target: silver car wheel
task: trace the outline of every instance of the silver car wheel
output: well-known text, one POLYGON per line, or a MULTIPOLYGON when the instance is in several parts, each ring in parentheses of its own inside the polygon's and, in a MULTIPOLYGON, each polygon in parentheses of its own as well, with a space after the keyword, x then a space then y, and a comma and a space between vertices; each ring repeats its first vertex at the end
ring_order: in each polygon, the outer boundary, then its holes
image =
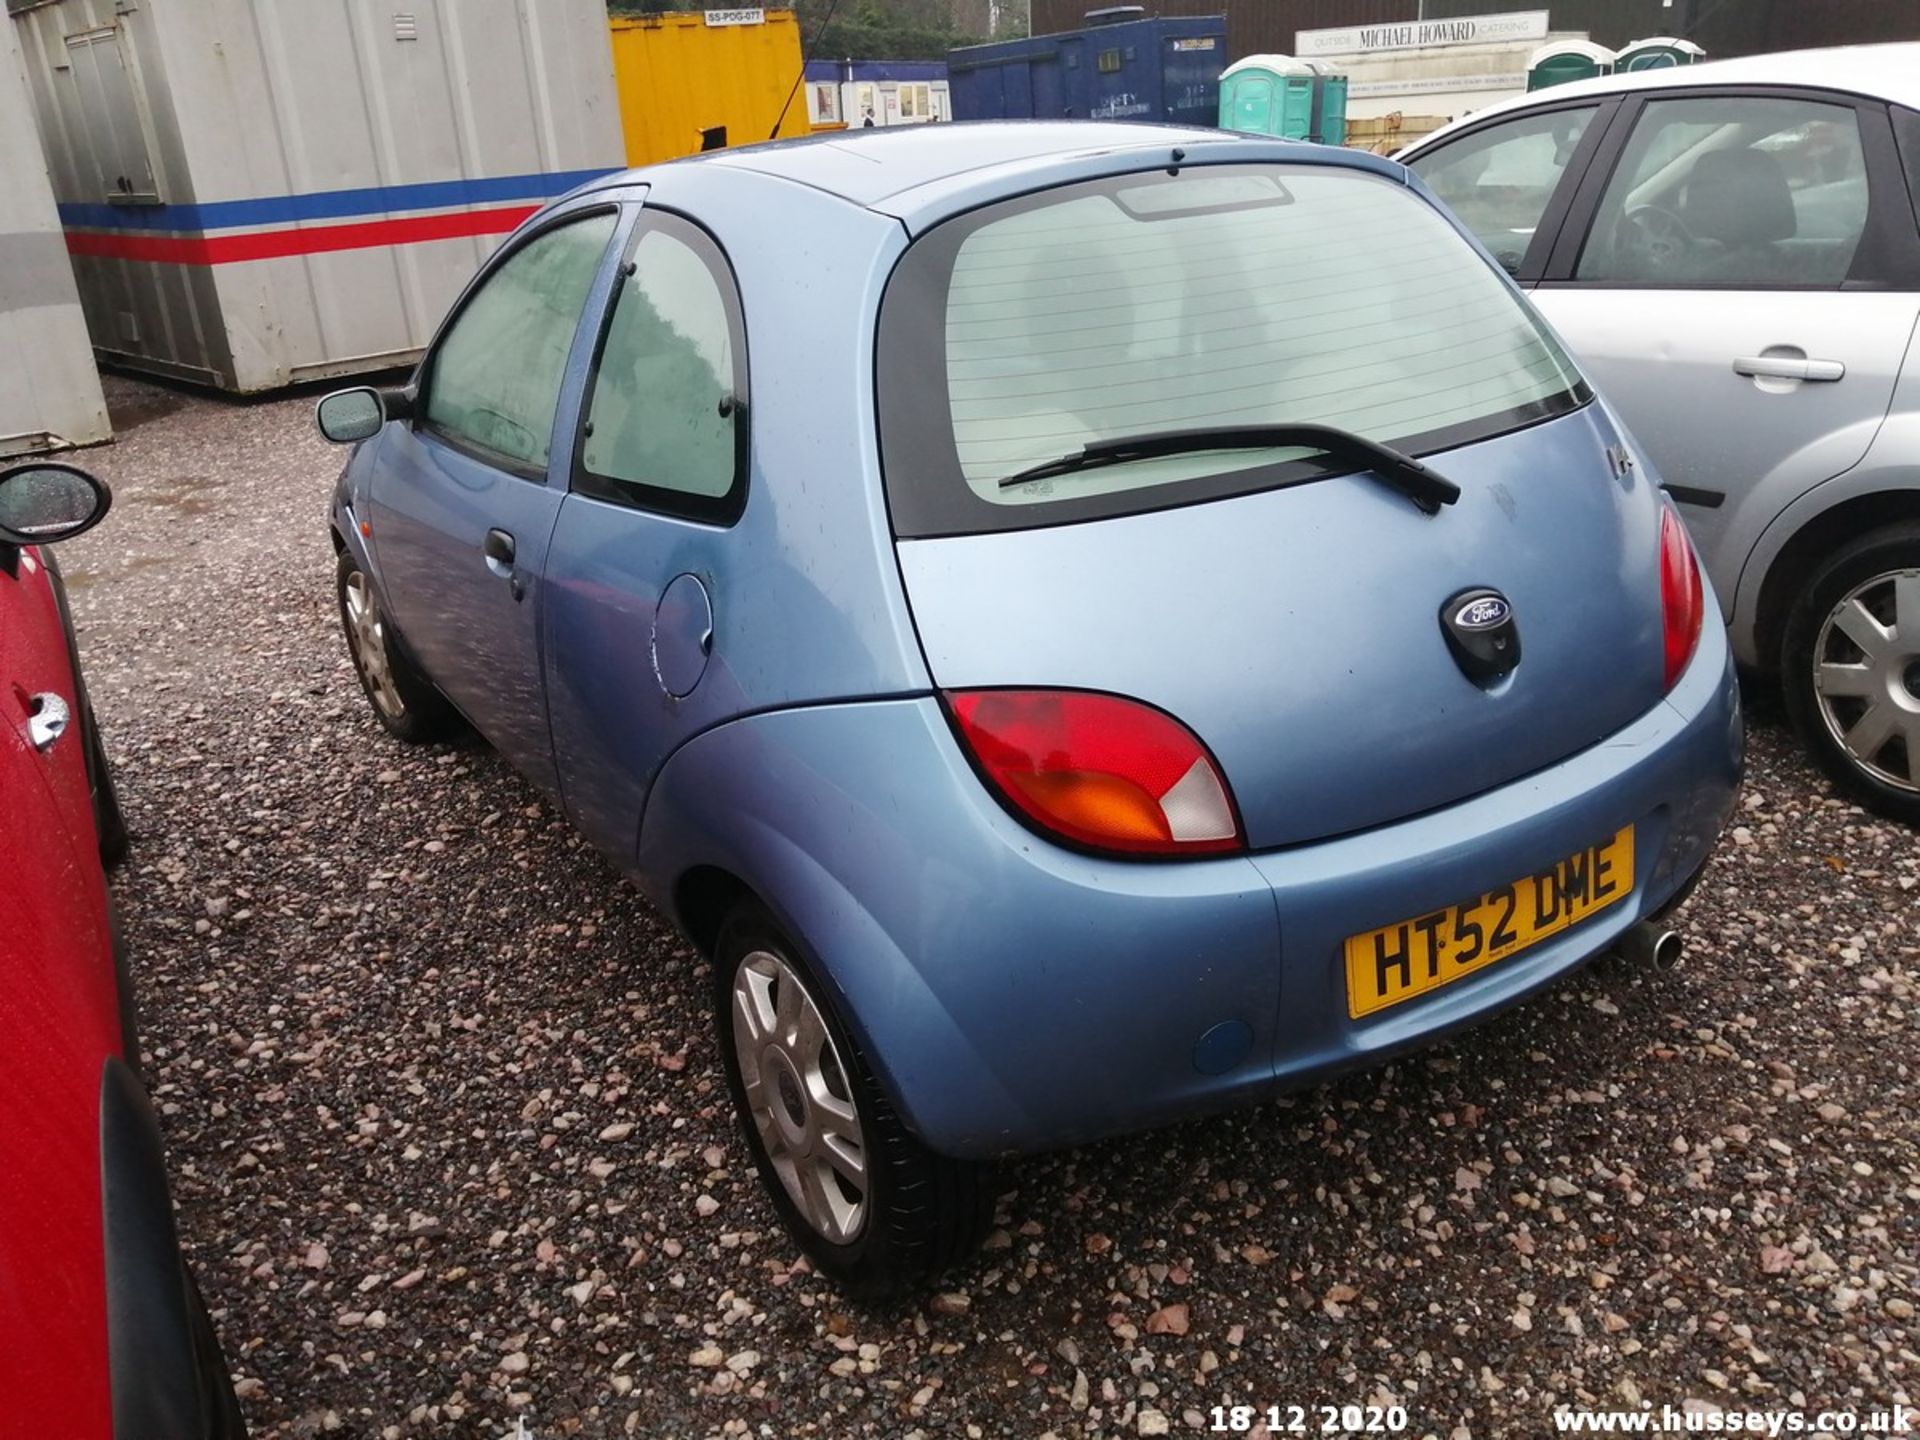
POLYGON ((354 570, 345 581, 344 592, 349 647, 356 666, 376 707, 390 719, 397 719, 405 712, 405 705, 394 680, 385 643, 383 619, 364 571, 354 570))
POLYGON ((815 1231, 835 1244, 850 1244, 860 1233, 868 1216, 869 1182, 867 1146, 846 1070, 819 1007, 793 969, 780 956, 761 949, 748 954, 736 968, 732 988, 732 1024, 736 1062, 752 1119, 768 1158, 792 1203, 815 1231))
POLYGON ((1881 784, 1920 794, 1920 570, 1905 569, 1872 577, 1845 596, 1829 613, 1821 627, 1814 648, 1814 688, 1822 723, 1856 768, 1881 784))

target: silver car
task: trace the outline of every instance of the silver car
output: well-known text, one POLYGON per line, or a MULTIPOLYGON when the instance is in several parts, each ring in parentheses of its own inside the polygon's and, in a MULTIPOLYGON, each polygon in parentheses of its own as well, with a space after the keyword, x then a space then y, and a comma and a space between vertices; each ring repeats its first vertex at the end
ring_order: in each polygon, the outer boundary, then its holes
POLYGON ((1707 564, 1743 666, 1779 677, 1791 716, 1813 755, 1838 784, 1881 813, 1920 823, 1920 264, 1920 43, 1777 54, 1568 84, 1494 106, 1453 123, 1398 155, 1439 194, 1536 301, 1647 451, 1680 505, 1707 564))

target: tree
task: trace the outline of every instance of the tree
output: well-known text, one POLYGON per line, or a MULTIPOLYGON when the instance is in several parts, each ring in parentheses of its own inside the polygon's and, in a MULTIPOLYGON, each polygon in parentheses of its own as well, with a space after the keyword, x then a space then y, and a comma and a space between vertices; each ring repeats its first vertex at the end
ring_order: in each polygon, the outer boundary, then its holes
MULTIPOLYGON (((802 39, 813 59, 942 59, 950 49, 982 37, 962 27, 956 16, 957 9, 975 13, 982 7, 965 5, 963 0, 796 0, 802 39)), ((710 8, 703 0, 609 0, 609 10, 617 14, 639 14, 710 8)))

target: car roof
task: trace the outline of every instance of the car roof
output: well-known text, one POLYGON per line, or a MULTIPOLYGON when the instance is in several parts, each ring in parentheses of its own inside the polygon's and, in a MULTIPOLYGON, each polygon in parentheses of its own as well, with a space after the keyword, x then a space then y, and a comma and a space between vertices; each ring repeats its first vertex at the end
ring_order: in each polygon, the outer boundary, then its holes
POLYGON ((1422 152, 1457 130, 1506 112, 1557 104, 1587 96, 1600 97, 1665 88, 1705 86, 1787 86, 1819 88, 1886 100, 1920 109, 1920 41, 1781 52, 1600 77, 1558 85, 1492 104, 1459 118, 1408 148, 1407 154, 1422 152))
MULTIPOLYGON (((773 176, 821 190, 862 207, 877 208, 893 197, 963 176, 980 183, 1030 170, 1037 163, 1088 156, 1138 154, 1173 147, 1240 145, 1266 139, 1217 129, 1135 122, 1061 121, 988 121, 863 128, 711 152, 666 162, 666 166, 710 165, 773 176)), ((649 181, 664 167, 650 167, 591 182, 590 189, 649 181)), ((1357 168, 1370 168, 1366 157, 1347 151, 1357 168)), ((1301 148, 1300 142, 1281 142, 1291 152, 1301 148)))

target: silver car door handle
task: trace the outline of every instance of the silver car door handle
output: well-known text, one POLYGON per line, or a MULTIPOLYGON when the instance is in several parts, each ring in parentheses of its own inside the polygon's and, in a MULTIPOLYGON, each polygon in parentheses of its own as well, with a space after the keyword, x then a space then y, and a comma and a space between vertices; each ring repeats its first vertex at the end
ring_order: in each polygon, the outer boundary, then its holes
POLYGON ((1733 371, 1744 376, 1793 379, 1817 382, 1837 382, 1845 376, 1845 365, 1838 361, 1775 356, 1736 358, 1733 362, 1733 371))
POLYGON ((27 729, 29 739, 35 750, 45 754, 68 729, 71 717, 70 707, 65 699, 53 692, 42 692, 31 697, 27 729))

